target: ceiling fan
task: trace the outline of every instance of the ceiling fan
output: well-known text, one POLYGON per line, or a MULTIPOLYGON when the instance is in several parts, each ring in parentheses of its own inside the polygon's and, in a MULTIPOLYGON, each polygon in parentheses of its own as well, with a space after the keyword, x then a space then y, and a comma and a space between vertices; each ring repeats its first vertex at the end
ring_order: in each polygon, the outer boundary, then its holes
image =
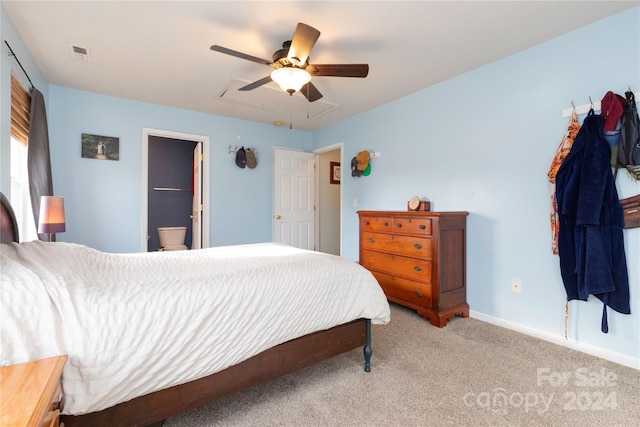
POLYGON ((292 40, 283 42, 282 49, 277 50, 273 55, 273 60, 269 61, 220 46, 212 45, 211 50, 273 67, 274 69, 270 75, 240 88, 241 91, 249 91, 275 80, 280 87, 291 95, 299 90, 311 102, 318 100, 323 96, 311 81, 311 77, 352 77, 363 78, 368 75, 369 68, 368 64, 309 64, 309 55, 311 50, 320 36, 320 31, 304 23, 298 23, 292 40))

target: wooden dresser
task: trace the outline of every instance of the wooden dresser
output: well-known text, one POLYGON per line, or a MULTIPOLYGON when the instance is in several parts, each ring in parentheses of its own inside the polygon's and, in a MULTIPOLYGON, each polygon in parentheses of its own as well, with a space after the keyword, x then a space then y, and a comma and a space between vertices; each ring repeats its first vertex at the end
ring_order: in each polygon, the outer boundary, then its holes
POLYGON ((0 427, 59 427, 59 417, 61 409, 61 401, 60 380, 67 356, 63 355, 7 366, 0 368, 0 427))
POLYGON ((444 327, 449 319, 456 315, 468 317, 469 309, 466 299, 466 218, 469 212, 359 211, 359 256, 360 264, 372 272, 380 284, 386 295, 388 300, 414 309, 434 326, 444 327))

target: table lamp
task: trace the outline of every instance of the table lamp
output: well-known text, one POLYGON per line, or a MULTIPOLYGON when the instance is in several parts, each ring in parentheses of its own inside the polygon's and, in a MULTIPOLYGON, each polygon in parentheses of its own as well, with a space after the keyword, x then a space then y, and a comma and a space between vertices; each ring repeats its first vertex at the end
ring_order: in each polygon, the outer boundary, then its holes
POLYGON ((55 196, 41 196, 39 218, 38 233, 44 233, 49 234, 49 240, 51 243, 51 235, 57 233, 66 231, 65 223, 64 202, 64 198, 55 196))

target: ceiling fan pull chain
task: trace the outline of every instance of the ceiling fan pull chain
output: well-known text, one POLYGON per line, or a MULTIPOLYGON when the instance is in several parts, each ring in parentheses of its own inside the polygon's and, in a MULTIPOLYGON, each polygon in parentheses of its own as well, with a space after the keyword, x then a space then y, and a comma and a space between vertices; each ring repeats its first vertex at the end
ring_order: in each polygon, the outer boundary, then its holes
POLYGON ((290 123, 289 128, 291 131, 292 127, 292 116, 293 102, 293 98, 291 93, 289 97, 290 99, 290 123))

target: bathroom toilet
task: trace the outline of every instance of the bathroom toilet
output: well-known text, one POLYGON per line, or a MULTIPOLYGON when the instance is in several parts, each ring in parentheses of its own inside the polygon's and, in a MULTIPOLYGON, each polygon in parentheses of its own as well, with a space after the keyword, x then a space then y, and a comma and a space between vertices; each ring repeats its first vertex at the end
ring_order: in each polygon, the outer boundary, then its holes
POLYGON ((185 243, 186 232, 187 228, 185 227, 157 227, 159 237, 160 245, 161 246, 160 250, 163 251, 186 250, 188 249, 185 243))

